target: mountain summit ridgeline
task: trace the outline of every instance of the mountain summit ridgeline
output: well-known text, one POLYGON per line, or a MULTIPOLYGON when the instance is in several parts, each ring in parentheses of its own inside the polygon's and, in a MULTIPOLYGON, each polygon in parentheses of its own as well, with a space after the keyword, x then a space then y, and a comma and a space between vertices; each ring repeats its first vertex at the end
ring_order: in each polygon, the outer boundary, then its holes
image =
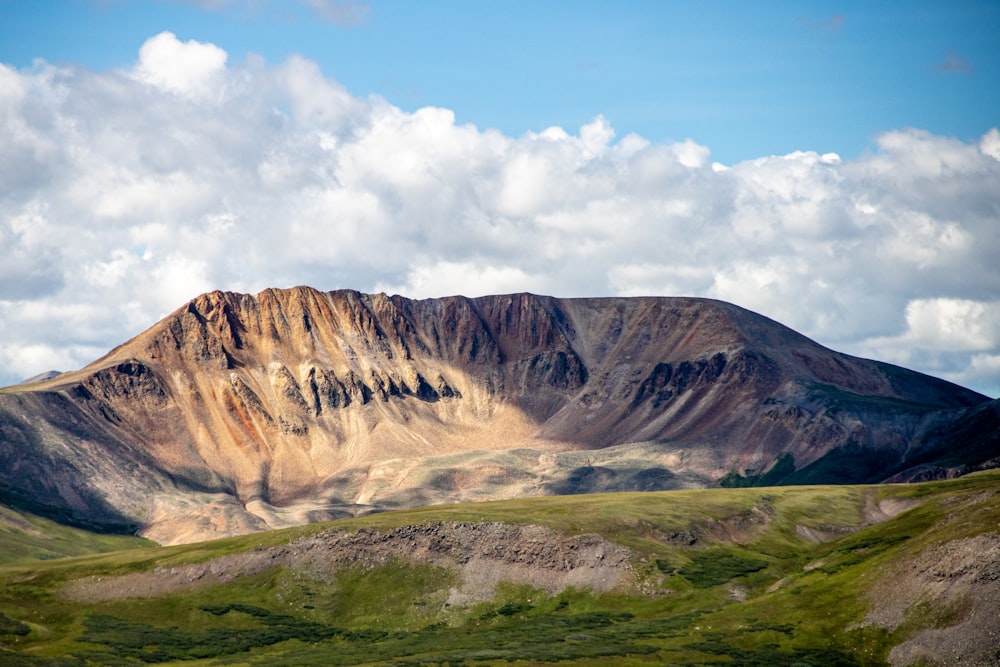
POLYGON ((895 366, 836 353, 765 317, 724 302, 690 298, 556 298, 525 294, 416 300, 344 290, 327 292, 301 287, 252 295, 214 292, 199 296, 143 333, 81 370, 0 391, 0 500, 70 522, 135 531, 165 543, 190 541, 397 507, 533 495, 776 483, 860 483, 944 476, 986 464, 1000 455, 1000 404, 970 390, 895 366))

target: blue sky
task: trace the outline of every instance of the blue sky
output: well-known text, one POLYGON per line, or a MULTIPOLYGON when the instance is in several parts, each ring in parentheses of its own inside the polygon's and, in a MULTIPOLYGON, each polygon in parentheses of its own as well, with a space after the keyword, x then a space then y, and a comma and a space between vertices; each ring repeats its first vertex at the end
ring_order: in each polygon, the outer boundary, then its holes
POLYGON ((656 142, 692 139, 711 148, 713 158, 725 163, 801 149, 857 156, 879 132, 911 126, 967 140, 977 138, 996 123, 1000 100, 1000 2, 617 2, 586 0, 521 3, 440 1, 300 2, 213 0, 185 2, 110 0, 45 1, 0 0, 0 61, 23 68, 39 57, 51 62, 72 62, 100 71, 134 64, 138 48, 148 37, 168 29, 181 39, 215 43, 238 62, 254 52, 273 64, 300 53, 357 96, 376 94, 409 111, 428 104, 453 109, 457 121, 516 135, 556 125, 574 129, 601 114, 622 134, 634 132, 656 142))
POLYGON ((775 319, 837 350, 899 364, 1000 397, 1000 2, 488 2, 304 0, 70 1, 0 0, 0 387, 50 369, 80 368, 206 290, 249 291, 305 284, 324 290, 351 288, 423 297, 528 291, 566 297, 640 294, 698 296, 727 300, 775 319))

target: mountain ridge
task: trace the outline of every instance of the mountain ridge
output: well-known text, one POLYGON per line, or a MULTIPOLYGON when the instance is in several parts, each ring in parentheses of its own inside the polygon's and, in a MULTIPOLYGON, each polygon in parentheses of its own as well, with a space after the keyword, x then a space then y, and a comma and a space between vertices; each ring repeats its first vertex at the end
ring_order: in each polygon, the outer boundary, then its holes
POLYGON ((986 396, 903 368, 832 352, 777 322, 725 302, 685 297, 610 297, 567 299, 527 294, 411 300, 404 297, 299 287, 250 295, 217 291, 201 295, 83 369, 0 393, 0 454, 9 472, 0 481, 7 495, 47 505, 88 521, 135 525, 142 534, 164 542, 183 541, 423 503, 600 490, 709 486, 782 471, 786 482, 800 477, 855 482, 907 479, 908 459, 919 460, 921 476, 949 474, 933 466, 942 458, 955 470, 997 457, 998 408, 986 396), (948 435, 967 413, 982 421, 956 453, 948 435))

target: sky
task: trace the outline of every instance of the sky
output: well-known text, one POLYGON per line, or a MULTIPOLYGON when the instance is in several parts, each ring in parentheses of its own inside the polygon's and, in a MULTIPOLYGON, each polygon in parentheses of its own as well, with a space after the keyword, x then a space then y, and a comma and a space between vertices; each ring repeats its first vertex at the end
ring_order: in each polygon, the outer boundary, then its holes
POLYGON ((51 369, 78 369, 207 290, 257 292, 268 287, 350 288, 417 298, 526 291, 565 297, 619 295, 703 296, 729 301, 777 320, 838 351, 895 363, 1000 397, 1000 1, 910 2, 533 2, 270 0, 0 0, 0 387, 51 369))

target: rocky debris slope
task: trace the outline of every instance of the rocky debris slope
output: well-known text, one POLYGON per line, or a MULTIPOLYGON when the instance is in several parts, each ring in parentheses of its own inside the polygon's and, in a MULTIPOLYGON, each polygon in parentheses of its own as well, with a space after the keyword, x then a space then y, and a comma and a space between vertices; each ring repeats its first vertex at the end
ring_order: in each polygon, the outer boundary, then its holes
POLYGON ((893 648, 890 654, 890 663, 896 667, 918 664, 963 665, 988 667, 1000 664, 1000 538, 997 533, 987 533, 973 537, 956 540, 928 549, 884 575, 884 583, 876 588, 870 596, 874 605, 867 618, 868 623, 894 630, 911 618, 919 618, 920 614, 948 619, 944 627, 932 627, 919 630, 909 639, 893 648))
POLYGON ((894 631, 901 627, 909 628, 909 637, 892 649, 888 658, 894 667, 923 664, 991 667, 1000 664, 1000 533, 988 530, 975 519, 977 512, 994 505, 1000 491, 986 491, 968 497, 956 496, 942 501, 949 511, 947 522, 969 525, 975 534, 929 545, 907 557, 882 568, 877 574, 877 582, 868 593, 869 608, 864 623, 894 631))
POLYGON ((161 542, 183 542, 416 504, 602 490, 645 490, 735 483, 864 482, 944 475, 995 459, 1000 451, 1000 403, 940 380, 888 365, 835 353, 770 320, 725 302, 683 298, 559 299, 528 294, 412 300, 403 297, 295 288, 251 295, 217 292, 202 295, 85 369, 0 393, 0 501, 106 529, 137 530, 161 542), (951 435, 965 423, 959 440, 951 435))
POLYGON ((277 567, 301 571, 312 577, 330 580, 341 567, 358 566, 369 569, 395 562, 432 565, 457 570, 462 583, 450 591, 449 604, 463 604, 492 599, 500 582, 520 583, 553 594, 570 587, 604 591, 628 588, 635 583, 631 562, 634 553, 595 534, 566 536, 541 526, 497 523, 454 523, 438 522, 387 530, 332 531, 301 538, 284 545, 225 556, 202 562, 113 577, 94 577, 76 580, 63 589, 63 596, 76 601, 89 602, 162 596, 193 588, 225 583, 277 567))

